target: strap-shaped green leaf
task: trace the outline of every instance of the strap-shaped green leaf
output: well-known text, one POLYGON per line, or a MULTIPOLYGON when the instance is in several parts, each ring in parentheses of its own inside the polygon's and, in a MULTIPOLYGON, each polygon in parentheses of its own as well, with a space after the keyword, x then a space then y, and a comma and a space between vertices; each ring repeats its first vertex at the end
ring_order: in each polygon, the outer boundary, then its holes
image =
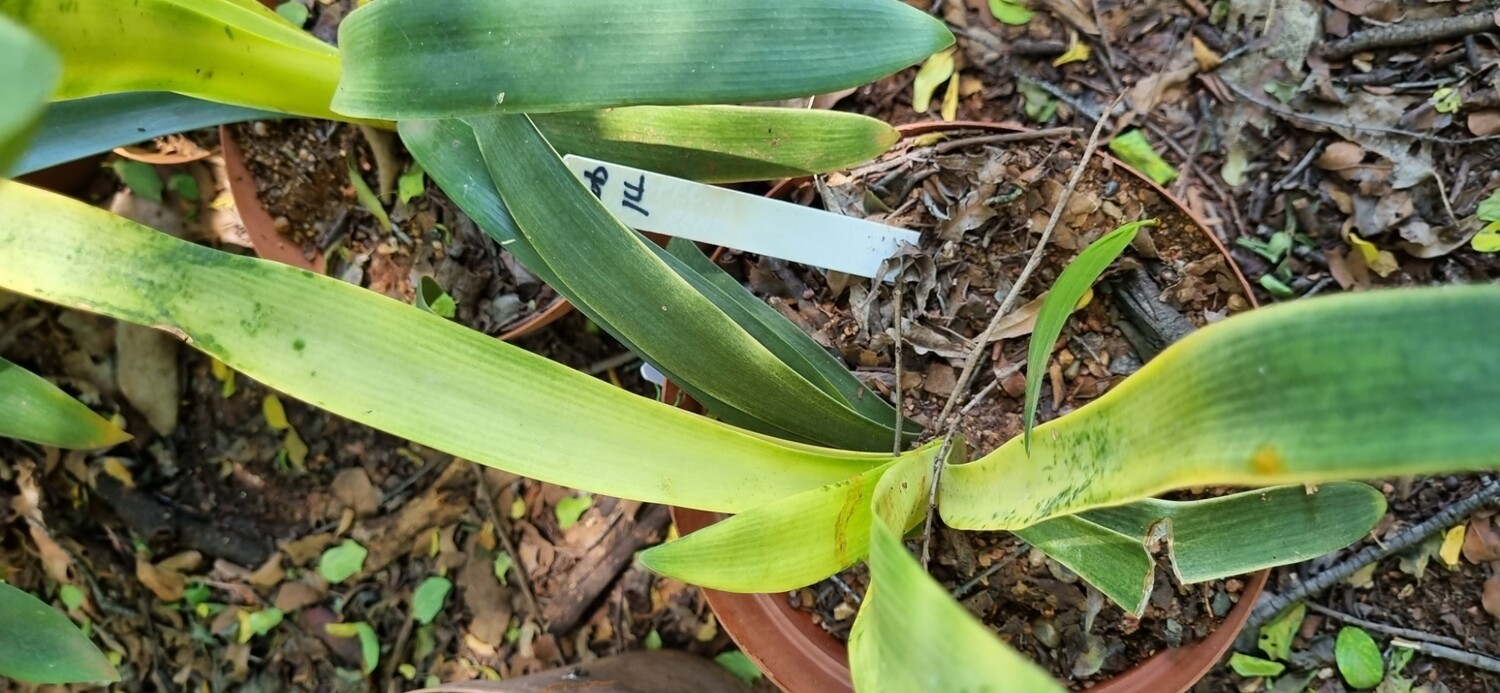
POLYGON ((581 155, 702 182, 724 183, 803 176, 838 170, 878 157, 899 139, 896 130, 882 121, 853 114, 829 111, 729 106, 634 107, 533 115, 533 121, 559 153, 581 155))
POLYGON ((103 683, 118 681, 120 676, 98 648, 64 615, 29 594, 0 581, 0 677, 36 684, 103 683))
POLYGON ((1041 387, 1053 346, 1078 302, 1090 289, 1099 276, 1131 242, 1141 227, 1157 225, 1156 219, 1128 223, 1106 234, 1087 246, 1063 270, 1047 293, 1039 312, 1029 346, 1023 419, 1025 446, 1029 449, 1041 387))
POLYGON ((15 165, 12 175, 17 176, 157 137, 207 127, 250 120, 279 117, 275 113, 212 102, 167 92, 133 92, 95 96, 48 104, 41 117, 40 130, 15 165))
POLYGON ((951 33, 937 20, 897 0, 716 0, 712 2, 652 2, 648 0, 602 0, 538 3, 521 0, 383 0, 353 12, 340 25, 340 44, 346 66, 332 108, 350 116, 397 120, 478 115, 497 112, 558 112, 616 106, 742 103, 805 96, 863 84, 913 64, 954 42, 951 33))
POLYGON ((896 463, 883 476, 874 496, 869 563, 871 582, 851 633, 849 652, 851 674, 857 691, 968 691, 1058 693, 1066 690, 1036 665, 998 639, 929 576, 907 550, 900 538, 906 529, 924 520, 932 466, 910 456, 896 463))
POLYGON ((1016 531, 1017 535, 1073 571, 1124 609, 1139 616, 1145 608, 1154 580, 1155 562, 1146 548, 1143 535, 1132 536, 1095 524, 1080 516, 1062 516, 1016 531))
POLYGON ((645 238, 619 223, 564 165, 525 115, 497 115, 470 119, 496 188, 523 236, 560 282, 551 284, 567 296, 599 313, 609 326, 683 379, 729 406, 776 427, 825 444, 856 450, 877 449, 894 434, 890 424, 870 419, 839 396, 820 388, 769 351, 669 266, 645 238))
POLYGON ((131 437, 49 382, 0 357, 0 437, 14 438, 62 448, 87 450, 109 447, 127 440, 131 437))
POLYGON ((1194 501, 1172 501, 1152 499, 1087 512, 1079 516, 1088 521, 1134 537, 1165 540, 1174 573, 1180 582, 1194 584, 1315 558, 1350 545, 1368 533, 1386 512, 1385 496, 1369 485, 1352 481, 1320 485, 1315 490, 1300 485, 1271 488, 1194 501))
POLYGON ((1500 418, 1500 359, 1494 358, 1494 345, 1500 341, 1500 287, 1487 285, 1378 291, 1316 298, 1265 308, 1210 325, 1177 342, 1117 387, 1077 411, 1037 427, 1029 456, 1015 439, 979 461, 949 468, 942 479, 940 508, 948 525, 966 529, 1022 528, 1051 517, 1134 501, 1174 488, 1223 485, 1262 486, 1495 468, 1500 428, 1483 424, 1500 418))
POLYGON ((11 170, 11 165, 24 149, 25 143, 33 132, 47 100, 61 72, 58 57, 40 41, 14 22, 0 15, 0 75, 4 76, 0 81, 0 176, 11 170))
POLYGON ((328 106, 340 73, 338 51, 293 26, 254 0, 70 0, 63 5, 25 0, 0 0, 0 11, 30 29, 61 54, 65 71, 53 98, 62 100, 133 91, 170 91, 229 104, 311 117, 336 118, 328 106))
POLYGON ((171 331, 234 368, 278 390, 345 417, 458 456, 545 481, 626 498, 736 513, 850 477, 880 462, 872 456, 799 446, 786 446, 632 394, 416 308, 342 282, 280 264, 236 256, 189 244, 69 199, 12 182, 0 184, 0 287, 33 297, 171 331))

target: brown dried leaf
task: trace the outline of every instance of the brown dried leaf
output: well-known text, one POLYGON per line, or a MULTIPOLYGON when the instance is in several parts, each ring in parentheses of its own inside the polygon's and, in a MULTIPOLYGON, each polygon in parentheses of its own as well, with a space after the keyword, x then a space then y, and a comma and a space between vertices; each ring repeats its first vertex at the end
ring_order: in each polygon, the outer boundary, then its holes
POLYGON ((273 601, 274 607, 286 613, 290 613, 319 602, 323 599, 323 592, 312 586, 300 581, 285 582, 279 588, 273 601))
POLYGON ((1092 7, 1087 0, 1041 0, 1042 7, 1080 31, 1095 36, 1100 35, 1100 30, 1094 18, 1092 7))
POLYGON ((346 507, 353 509, 357 517, 366 517, 374 515, 378 510, 380 495, 372 483, 366 471, 361 467, 340 470, 332 483, 331 491, 335 498, 346 507))
POLYGON ((181 599, 186 583, 184 576, 176 571, 161 568, 153 564, 143 556, 137 556, 135 573, 138 580, 159 599, 165 602, 174 602, 181 599))
POLYGON ((177 427, 181 390, 178 363, 179 342, 171 336, 158 330, 121 322, 116 329, 117 366, 116 375, 118 387, 134 408, 145 416, 153 429, 161 435, 169 435, 177 427))
POLYGON ((500 583, 493 570, 494 555, 486 552, 473 553, 458 574, 455 582, 461 591, 463 601, 470 614, 469 632, 477 639, 493 647, 498 647, 503 641, 512 616, 512 610, 509 590, 500 583))
POLYGON ((280 550, 285 553, 295 566, 306 566, 321 555, 324 550, 338 538, 332 533, 323 533, 308 536, 285 542, 280 546, 280 550))
POLYGON ((1477 564, 1500 560, 1500 533, 1496 532, 1491 516, 1476 516, 1470 520, 1463 547, 1463 555, 1469 562, 1477 564))
POLYGON ((1474 135, 1484 137, 1500 134, 1500 110, 1489 109, 1471 112, 1467 118, 1467 126, 1474 135))
POLYGON ((285 577, 285 571, 282 566, 283 554, 277 552, 249 577, 248 582, 258 587, 270 587, 282 581, 285 577))
POLYGON ((1325 149, 1314 161, 1314 165, 1323 170, 1334 171, 1340 171, 1352 168, 1359 165, 1365 157, 1365 150, 1357 144, 1351 142, 1339 141, 1328 145, 1325 149))
POLYGON ((1500 620, 1500 575, 1493 574, 1484 582, 1482 597, 1482 604, 1484 609, 1490 614, 1500 620))

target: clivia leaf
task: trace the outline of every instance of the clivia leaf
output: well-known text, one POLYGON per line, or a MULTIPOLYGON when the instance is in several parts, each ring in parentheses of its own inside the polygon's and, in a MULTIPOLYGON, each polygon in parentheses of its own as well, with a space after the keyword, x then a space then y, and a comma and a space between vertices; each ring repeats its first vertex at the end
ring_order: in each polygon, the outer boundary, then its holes
POLYGON ((1132 129, 1111 139, 1108 145, 1109 150, 1125 163, 1150 178, 1158 184, 1165 184, 1175 179, 1178 174, 1153 148, 1139 129, 1132 129))
POLYGON ((43 42, 15 23, 0 14, 0 75, 6 75, 0 82, 0 177, 10 170, 12 162, 25 150, 26 142, 36 129, 39 118, 62 70, 58 56, 43 42))
POLYGON ((34 684, 103 683, 118 681, 119 675, 100 650, 63 614, 29 594, 0 581, 0 637, 0 676, 34 684))
POLYGON ((946 524, 959 529, 1015 529, 1060 515, 1131 502, 1175 488, 1320 483, 1334 480, 1492 469, 1500 428, 1473 425, 1500 416, 1500 362, 1492 357, 1493 344, 1500 339, 1500 288, 1482 285, 1371 292, 1316 298, 1259 309, 1208 326, 1175 343, 1118 386, 1079 409, 1035 428, 1029 455, 1022 440, 1012 440, 978 461, 949 467, 943 475, 939 507, 946 524))
POLYGON ((1345 681, 1354 689, 1367 689, 1378 685, 1384 677, 1384 665, 1379 647, 1371 636, 1361 628, 1350 626, 1340 628, 1335 645, 1335 659, 1339 670, 1345 681))
POLYGON ((60 448, 87 450, 107 448, 129 440, 130 436, 48 381, 0 357, 0 437, 12 438, 60 448))
POLYGON ((386 233, 392 231, 392 223, 389 216, 379 198, 364 179, 355 160, 353 152, 350 153, 347 159, 347 168, 350 182, 354 189, 358 200, 362 206, 374 216, 386 233))
POLYGON ((875 464, 867 456, 775 442, 641 397, 413 307, 340 281, 282 265, 198 247, 73 200, 14 182, 0 183, 0 288, 170 331, 232 368, 284 394, 317 404, 327 411, 450 454, 551 483, 624 498, 736 513, 855 475, 875 464))
POLYGON ((297 28, 258 2, 185 0, 75 0, 69 3, 70 11, 58 11, 55 5, 23 2, 0 3, 0 11, 30 29, 63 55, 64 73, 53 99, 62 100, 138 91, 172 92, 234 105, 318 118, 336 118, 328 108, 340 70, 338 51, 297 28))
POLYGON ((1023 418, 1025 445, 1029 449, 1043 379, 1054 344, 1079 301, 1092 289, 1092 285, 1102 273, 1132 241, 1141 227, 1157 225, 1157 220, 1149 219, 1125 224, 1101 237, 1086 247, 1065 267, 1049 290, 1038 315, 1030 343, 1026 373, 1026 389, 1023 418))
POLYGON ((536 3, 523 0, 382 0, 352 12, 339 26, 344 70, 332 103, 334 111, 354 116, 398 120, 468 116, 505 112, 543 113, 646 104, 662 105, 753 102, 808 96, 863 84, 906 67, 953 43, 952 35, 941 22, 897 0, 722 0, 688 3, 641 0, 596 0, 586 3, 536 3))

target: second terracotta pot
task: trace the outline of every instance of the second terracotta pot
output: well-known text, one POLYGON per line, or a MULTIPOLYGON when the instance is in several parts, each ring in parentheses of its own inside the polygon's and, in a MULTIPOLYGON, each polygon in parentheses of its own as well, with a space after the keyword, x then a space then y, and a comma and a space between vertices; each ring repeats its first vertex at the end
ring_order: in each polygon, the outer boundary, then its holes
MULTIPOLYGON (((743 594, 704 589, 705 597, 726 632, 775 684, 790 693, 852 693, 846 646, 815 624, 807 613, 791 608, 786 594, 743 594)), ((1246 584, 1236 604, 1209 637, 1185 647, 1162 651, 1121 674, 1088 688, 1091 693, 1183 693, 1193 686, 1229 650, 1265 586, 1270 571, 1261 571, 1245 578, 1246 584)), ((1237 265, 1217 237, 1208 231, 1206 221, 1150 179, 1102 151, 1095 155, 1143 181, 1193 220, 1220 253, 1253 306, 1255 296, 1237 265)), ((918 123, 899 128, 904 137, 954 130, 1005 132, 1020 132, 1025 128, 987 122, 956 122, 952 123, 918 123)), ((725 515, 673 507, 672 515, 679 532, 685 535, 724 519, 725 515)), ((670 382, 663 389, 663 400, 697 411, 702 409, 670 382)), ((781 185, 772 194, 784 193, 790 186, 781 185)))

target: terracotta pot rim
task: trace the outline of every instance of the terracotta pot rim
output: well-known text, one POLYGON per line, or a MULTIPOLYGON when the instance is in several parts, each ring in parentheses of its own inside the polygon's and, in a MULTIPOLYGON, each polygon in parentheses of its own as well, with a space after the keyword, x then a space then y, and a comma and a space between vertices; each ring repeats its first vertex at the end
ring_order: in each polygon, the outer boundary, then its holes
MULTIPOLYGON (((775 684, 792 693, 828 693, 852 691, 846 647, 815 625, 807 614, 792 609, 783 594, 736 594, 704 589, 705 597, 727 633, 775 684)), ((1271 571, 1263 570, 1242 578, 1247 582, 1235 606, 1206 638, 1186 647, 1164 650, 1140 662, 1135 666, 1090 688, 1091 693, 1180 693, 1189 689, 1228 651, 1249 617, 1271 571)), ((1150 187, 1193 221, 1227 262, 1251 306, 1258 306, 1249 284, 1232 256, 1201 216, 1148 177, 1102 150, 1095 155, 1126 171, 1150 187)), ((972 130, 1022 132, 1032 129, 1008 123, 974 121, 912 123, 897 128, 903 138, 937 131, 972 130)), ((720 520, 725 515, 674 507, 671 516, 684 535, 720 520)), ((787 179, 777 184, 767 196, 783 195, 798 179, 787 179)), ((678 389, 669 381, 663 391, 663 401, 674 401, 678 389)))
MULTIPOLYGON (((321 274, 325 273, 326 259, 320 252, 311 262, 305 258, 300 249, 286 242, 274 228, 274 222, 260 200, 254 177, 245 162, 243 152, 228 125, 220 125, 219 130, 221 145, 231 195, 257 256, 265 259, 277 261, 321 274)), ((558 293, 553 301, 502 332, 497 338, 509 342, 532 334, 570 313, 574 306, 558 293)))

